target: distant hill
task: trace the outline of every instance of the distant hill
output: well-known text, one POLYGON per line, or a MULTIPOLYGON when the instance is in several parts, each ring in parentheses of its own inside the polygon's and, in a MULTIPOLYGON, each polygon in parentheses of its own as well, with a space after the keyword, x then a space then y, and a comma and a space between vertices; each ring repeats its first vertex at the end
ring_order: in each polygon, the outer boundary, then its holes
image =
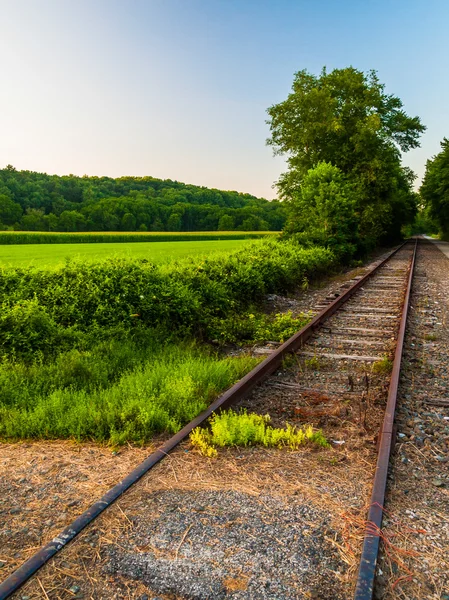
POLYGON ((237 230, 246 231, 279 231, 285 226, 285 207, 277 200, 270 201, 234 191, 225 191, 149 177, 123 177, 115 179, 107 177, 86 177, 49 175, 30 171, 18 171, 10 165, 0 171, 0 229, 13 229, 25 231, 193 231, 237 230))

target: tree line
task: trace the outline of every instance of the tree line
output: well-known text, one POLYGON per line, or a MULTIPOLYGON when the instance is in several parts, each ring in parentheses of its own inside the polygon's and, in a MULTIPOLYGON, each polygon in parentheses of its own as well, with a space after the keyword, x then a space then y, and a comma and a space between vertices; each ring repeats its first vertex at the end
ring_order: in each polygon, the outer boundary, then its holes
POLYGON ((441 146, 441 151, 431 159, 427 161, 425 174, 423 180, 420 190, 422 201, 422 205, 420 214, 420 218, 417 224, 418 233, 435 233, 440 232, 443 239, 449 240, 449 140, 444 137, 441 146))
POLYGON ((280 201, 270 201, 234 191, 225 191, 186 184, 170 180, 162 180, 151 177, 123 177, 119 178, 97 177, 58 176, 28 171, 19 171, 10 165, 0 171, 0 229, 10 229, 26 231, 59 231, 66 232, 89 231, 239 231, 278 231, 284 228, 286 217, 286 209, 280 201))

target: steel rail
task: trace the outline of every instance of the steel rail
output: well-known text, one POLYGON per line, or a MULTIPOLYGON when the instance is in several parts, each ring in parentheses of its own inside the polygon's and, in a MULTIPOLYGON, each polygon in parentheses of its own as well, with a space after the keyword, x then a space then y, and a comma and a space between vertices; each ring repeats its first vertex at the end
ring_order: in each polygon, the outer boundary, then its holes
POLYGON ((418 241, 416 238, 413 254, 410 265, 407 284, 392 371, 385 413, 380 435, 378 455, 370 505, 367 521, 355 593, 354 600, 371 600, 373 596, 383 514, 383 507, 385 496, 390 455, 395 443, 394 421, 404 340, 413 278, 418 241))
POLYGON ((317 315, 305 326, 290 338, 262 362, 218 398, 203 412, 162 445, 121 481, 112 488, 53 539, 39 550, 0 584, 0 600, 5 600, 16 591, 50 559, 54 556, 72 540, 88 525, 153 467, 165 457, 197 427, 203 424, 213 413, 228 407, 243 397, 259 383, 281 366, 284 357, 300 348, 309 339, 316 329, 332 315, 408 242, 404 242, 382 260, 317 315))

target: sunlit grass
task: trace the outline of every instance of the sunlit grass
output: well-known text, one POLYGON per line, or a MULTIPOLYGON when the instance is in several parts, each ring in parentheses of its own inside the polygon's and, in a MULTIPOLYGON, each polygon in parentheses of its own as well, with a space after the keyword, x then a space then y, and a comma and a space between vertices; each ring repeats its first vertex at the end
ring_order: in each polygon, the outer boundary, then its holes
POLYGON ((229 252, 240 249, 252 241, 250 239, 228 240, 218 240, 195 241, 155 242, 108 243, 45 244, 0 245, 0 265, 15 267, 36 267, 41 269, 58 267, 64 265, 68 259, 96 262, 108 259, 113 257, 126 258, 146 259, 150 262, 163 263, 192 256, 207 256, 213 253, 221 251, 229 252))

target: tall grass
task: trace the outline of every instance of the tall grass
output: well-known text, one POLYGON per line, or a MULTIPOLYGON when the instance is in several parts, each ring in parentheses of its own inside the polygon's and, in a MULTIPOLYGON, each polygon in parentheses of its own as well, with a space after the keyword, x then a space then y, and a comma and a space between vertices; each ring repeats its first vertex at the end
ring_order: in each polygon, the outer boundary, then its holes
POLYGON ((0 366, 0 436, 6 439, 25 439, 29 438, 93 440, 117 444, 129 441, 141 443, 148 441, 157 432, 174 433, 203 410, 222 391, 230 386, 252 368, 258 361, 249 357, 219 358, 190 344, 168 344, 144 348, 122 341, 119 347, 113 343, 109 347, 114 353, 107 352, 108 344, 99 345, 93 352, 69 352, 60 355, 56 362, 48 366, 4 363, 0 366))

